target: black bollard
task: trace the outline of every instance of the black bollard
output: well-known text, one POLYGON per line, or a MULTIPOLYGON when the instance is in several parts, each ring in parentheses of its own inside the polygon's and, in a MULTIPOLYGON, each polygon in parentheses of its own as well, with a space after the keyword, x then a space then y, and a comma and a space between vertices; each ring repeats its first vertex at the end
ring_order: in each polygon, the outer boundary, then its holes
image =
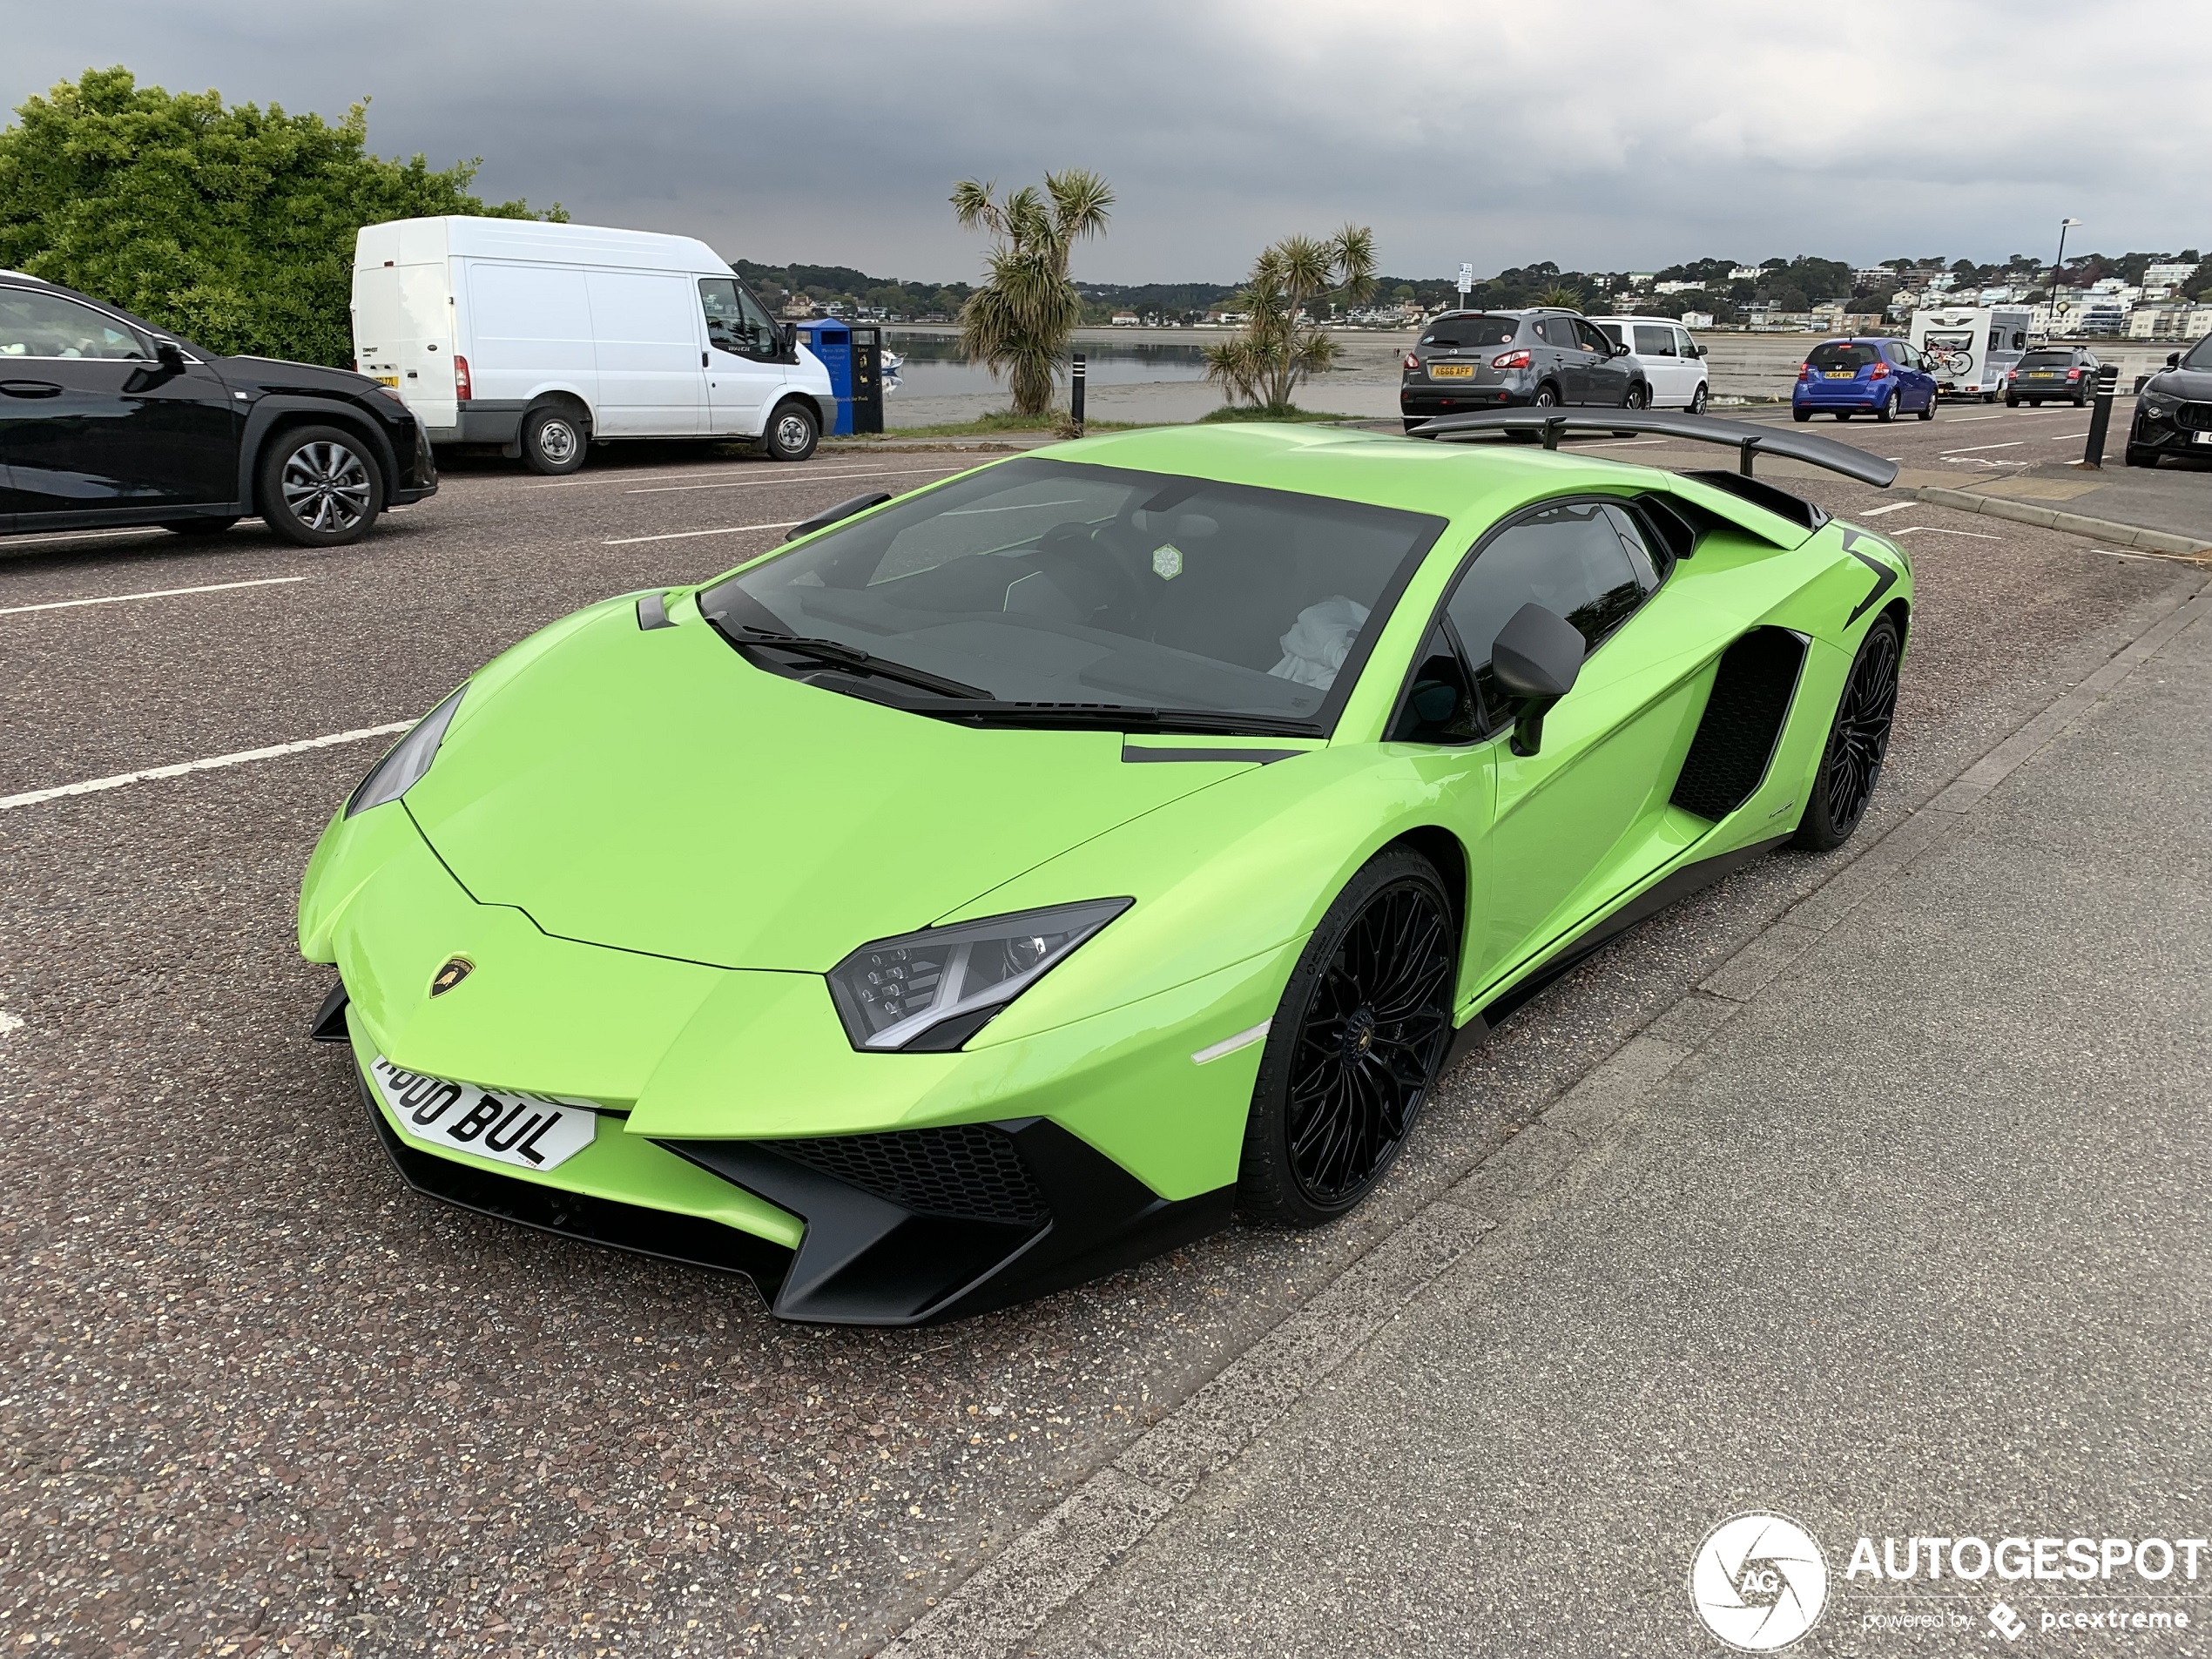
POLYGON ((2116 365, 2106 364, 2097 371, 2092 415, 2082 462, 2087 467, 2101 469, 2112 408, 2116 392, 2119 371, 2116 365))
POLYGON ((1076 436, 1079 438, 1083 435, 1086 400, 1086 360, 1084 353, 1072 353, 1070 387, 1070 416, 1076 436))

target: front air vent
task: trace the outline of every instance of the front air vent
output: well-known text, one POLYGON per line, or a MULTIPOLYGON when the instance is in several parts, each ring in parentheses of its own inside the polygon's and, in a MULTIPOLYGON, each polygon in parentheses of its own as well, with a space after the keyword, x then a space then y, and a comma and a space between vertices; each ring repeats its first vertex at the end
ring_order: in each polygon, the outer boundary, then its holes
POLYGON ((873 1134, 761 1142, 755 1143, 921 1215, 1031 1224, 1049 1214, 1044 1197, 1009 1135, 988 1124, 970 1124, 873 1134))
POLYGON ((1721 658, 1711 693, 1671 798, 1673 805, 1708 819, 1717 820, 1741 807, 1756 792, 1764 778, 1790 707, 1806 654, 1806 637, 1786 629, 1763 626, 1738 638, 1721 658))

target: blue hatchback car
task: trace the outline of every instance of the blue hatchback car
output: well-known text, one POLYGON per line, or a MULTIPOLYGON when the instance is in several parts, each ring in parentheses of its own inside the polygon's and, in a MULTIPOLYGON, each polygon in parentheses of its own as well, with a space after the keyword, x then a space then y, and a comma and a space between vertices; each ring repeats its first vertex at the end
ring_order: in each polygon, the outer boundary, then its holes
POLYGON ((1933 418, 1939 388, 1922 355, 1902 340, 1866 338, 1824 341, 1814 347, 1798 373, 1792 400, 1792 419, 1808 422, 1817 412, 1832 413, 1838 420, 1848 420, 1856 413, 1871 413, 1878 421, 1891 421, 1901 412, 1912 412, 1923 421, 1933 418))

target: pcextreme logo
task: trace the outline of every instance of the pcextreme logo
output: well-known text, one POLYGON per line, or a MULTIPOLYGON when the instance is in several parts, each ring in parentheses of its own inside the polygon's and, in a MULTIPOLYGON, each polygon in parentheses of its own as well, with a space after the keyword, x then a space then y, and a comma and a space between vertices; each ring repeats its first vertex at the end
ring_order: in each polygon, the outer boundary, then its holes
POLYGON ((1692 1603, 1709 1632, 1729 1646, 1745 1652, 1774 1652, 1794 1645, 1816 1626, 1827 1598, 1828 1567, 1820 1547, 1804 1528, 1787 1518, 1764 1512, 1750 1512, 1723 1521, 1709 1533, 1693 1556, 1689 1583, 1692 1603))

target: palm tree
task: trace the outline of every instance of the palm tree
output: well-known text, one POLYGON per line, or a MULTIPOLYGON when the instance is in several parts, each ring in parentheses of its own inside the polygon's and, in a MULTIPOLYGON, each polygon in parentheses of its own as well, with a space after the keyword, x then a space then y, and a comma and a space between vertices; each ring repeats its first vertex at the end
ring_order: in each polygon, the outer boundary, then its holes
POLYGON ((1103 233, 1115 199, 1109 184, 1098 173, 1078 168, 1045 175, 1042 190, 1027 185, 998 200, 994 182, 960 181, 950 199, 961 226, 988 230, 996 240, 986 260, 987 280, 969 298, 961 311, 962 347, 968 357, 1008 378, 1015 415, 1038 417, 1048 409, 1057 370, 1082 314, 1082 301, 1069 275, 1073 245, 1080 239, 1103 233))
POLYGON ((1271 413, 1291 411, 1291 397, 1298 382, 1332 366, 1341 350, 1308 315, 1324 301, 1360 302, 1373 292, 1375 266, 1372 230, 1349 224, 1326 240, 1298 234, 1265 248, 1258 257, 1237 303, 1250 319, 1239 336, 1206 347, 1207 378, 1222 385, 1232 397, 1242 398, 1271 413))
POLYGON ((1535 304, 1541 307, 1580 311, 1583 307, 1585 296, 1578 287, 1564 285, 1554 285, 1538 294, 1535 304))

